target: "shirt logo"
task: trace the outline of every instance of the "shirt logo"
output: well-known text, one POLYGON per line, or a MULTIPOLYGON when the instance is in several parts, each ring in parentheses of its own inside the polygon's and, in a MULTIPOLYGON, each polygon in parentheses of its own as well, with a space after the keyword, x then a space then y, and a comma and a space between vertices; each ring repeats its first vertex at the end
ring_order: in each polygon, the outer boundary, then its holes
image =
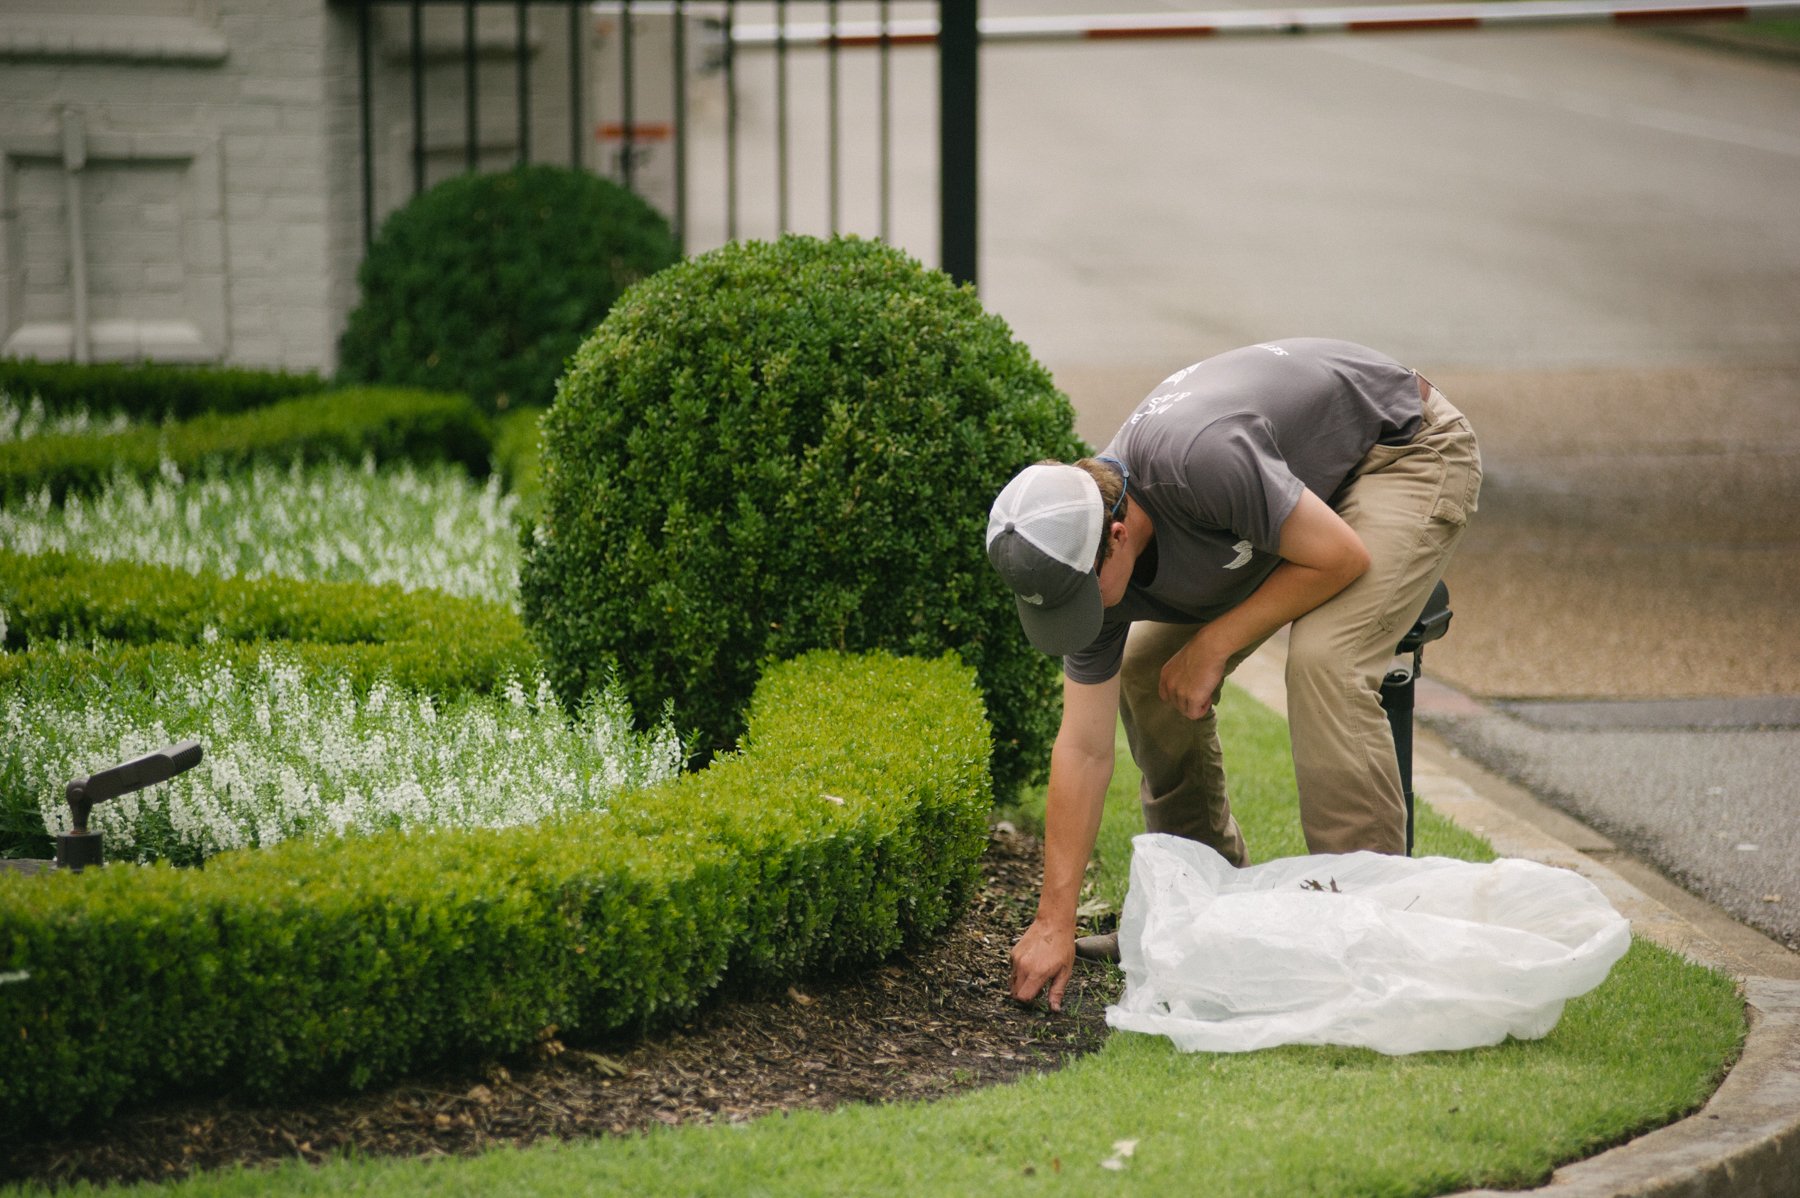
POLYGON ((1224 566, 1224 569, 1230 570, 1240 568, 1251 560, 1253 549, 1251 543, 1246 539, 1240 541, 1232 547, 1238 556, 1232 561, 1224 566))
POLYGON ((1165 394, 1153 395, 1145 400, 1128 421, 1128 425, 1134 425, 1148 417, 1156 416, 1192 394, 1188 391, 1176 391, 1165 394))

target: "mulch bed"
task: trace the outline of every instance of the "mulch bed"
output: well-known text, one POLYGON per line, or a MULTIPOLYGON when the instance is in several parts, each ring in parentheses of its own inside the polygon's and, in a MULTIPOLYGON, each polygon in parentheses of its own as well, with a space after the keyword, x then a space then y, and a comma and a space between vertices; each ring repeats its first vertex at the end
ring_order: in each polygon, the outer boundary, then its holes
POLYGON ((573 1047, 549 1039, 528 1056, 424 1076, 354 1097, 255 1108, 216 1098, 117 1114, 95 1130, 26 1142, 0 1141, 0 1182, 27 1179, 49 1182, 167 1179, 235 1164, 262 1165, 296 1157, 316 1163, 345 1153, 418 1157, 473 1154, 496 1146, 636 1133, 656 1125, 745 1121, 774 1111, 939 1097, 1051 1069, 1100 1045, 1105 1038, 1104 1007, 1117 998, 1123 979, 1116 969, 1079 963, 1060 1015, 1011 1001, 1009 947, 1031 919, 1041 875, 1041 843, 1001 823, 991 831, 981 887, 964 916, 941 937, 855 976, 814 979, 766 996, 720 1002, 655 1040, 573 1047))

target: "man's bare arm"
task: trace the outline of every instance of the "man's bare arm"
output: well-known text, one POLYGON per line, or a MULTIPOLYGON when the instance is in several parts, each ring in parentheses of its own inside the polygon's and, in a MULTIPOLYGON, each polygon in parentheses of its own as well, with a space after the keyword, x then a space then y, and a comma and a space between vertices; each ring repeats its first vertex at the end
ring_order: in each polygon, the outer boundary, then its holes
POLYGON ((1077 908, 1083 879, 1096 840, 1105 794, 1114 767, 1114 743, 1120 682, 1116 677, 1101 684, 1083 684, 1065 678, 1063 716, 1053 751, 1047 799, 1044 880, 1036 918, 1013 949, 1012 996, 1020 1002, 1031 1002, 1047 985, 1051 1009, 1058 1011, 1072 971, 1077 908))
POLYGON ((1203 626, 1196 636, 1166 663, 1161 676, 1161 697, 1193 720, 1205 716, 1230 656, 1333 598, 1369 568, 1369 553, 1357 533, 1313 492, 1305 491, 1281 529, 1278 551, 1283 560, 1255 591, 1230 611, 1203 626))

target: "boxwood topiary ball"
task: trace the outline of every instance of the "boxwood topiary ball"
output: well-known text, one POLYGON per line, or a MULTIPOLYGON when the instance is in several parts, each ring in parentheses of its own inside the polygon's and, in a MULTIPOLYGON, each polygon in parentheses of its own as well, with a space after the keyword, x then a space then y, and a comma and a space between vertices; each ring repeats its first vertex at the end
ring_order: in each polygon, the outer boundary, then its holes
POLYGON ((375 381, 466 393, 490 411, 522 404, 547 405, 569 356, 628 286, 677 260, 679 253, 666 221, 640 198, 611 181, 571 168, 537 164, 495 174, 466 174, 446 181, 421 194, 386 219, 359 269, 360 300, 340 340, 340 377, 348 381, 375 381))
POLYGON ((773 243, 736 243, 673 267, 631 289, 577 352, 543 423, 542 507, 526 535, 521 573, 523 613, 556 688, 569 704, 616 672, 645 720, 672 699, 679 726, 698 730, 712 750, 735 744, 747 699, 764 663, 817 647, 934 656, 952 650, 977 671, 995 733, 994 782, 1001 797, 1044 770, 1059 708, 1056 664, 1025 641, 1009 595, 985 559, 984 533, 990 502, 1015 472, 1035 460, 1080 456, 1071 406, 1027 350, 969 289, 878 242, 789 236, 773 243))

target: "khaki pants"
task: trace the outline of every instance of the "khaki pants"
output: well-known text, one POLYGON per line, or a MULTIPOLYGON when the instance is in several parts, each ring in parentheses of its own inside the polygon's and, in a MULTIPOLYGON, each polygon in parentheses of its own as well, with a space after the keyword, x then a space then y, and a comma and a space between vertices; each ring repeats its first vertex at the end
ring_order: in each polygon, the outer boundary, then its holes
MULTIPOLYGON (((1379 687, 1398 641, 1416 621, 1476 508, 1481 478, 1479 449, 1467 420, 1434 388, 1424 400, 1425 426, 1411 444, 1372 448, 1333 507, 1358 533, 1372 556, 1369 570, 1345 590, 1291 624, 1286 680, 1289 722, 1302 825, 1310 853, 1366 851, 1405 853, 1404 802, 1392 734, 1380 702, 1379 687)), ((1214 714, 1192 722, 1159 698, 1161 668, 1193 635, 1200 625, 1139 622, 1130 631, 1121 673, 1121 711, 1134 760, 1143 773, 1141 792, 1146 828, 1205 842, 1238 866, 1250 863, 1243 839, 1231 814, 1214 714)), ((1227 673, 1254 650, 1254 644, 1231 659, 1227 673)))

